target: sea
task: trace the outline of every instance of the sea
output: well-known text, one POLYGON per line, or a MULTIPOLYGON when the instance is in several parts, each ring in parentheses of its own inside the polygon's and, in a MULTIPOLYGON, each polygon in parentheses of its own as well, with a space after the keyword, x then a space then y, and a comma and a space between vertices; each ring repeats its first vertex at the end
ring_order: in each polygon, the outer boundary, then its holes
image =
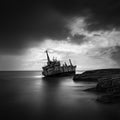
POLYGON ((57 77, 57 76, 53 78, 44 78, 41 73, 41 71, 1 71, 0 74, 0 120, 54 120, 120 120, 120 105, 119 103, 111 104, 103 104, 96 101, 97 97, 99 97, 99 94, 92 92, 84 91, 89 88, 95 87, 97 83, 95 82, 88 82, 84 81, 78 82, 74 82, 72 76, 66 77, 57 77))

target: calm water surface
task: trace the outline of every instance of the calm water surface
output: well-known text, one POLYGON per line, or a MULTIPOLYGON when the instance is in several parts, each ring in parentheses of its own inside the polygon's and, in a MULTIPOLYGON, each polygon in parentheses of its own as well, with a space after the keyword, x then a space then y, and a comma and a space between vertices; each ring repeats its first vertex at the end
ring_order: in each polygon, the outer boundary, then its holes
POLYGON ((95 101, 98 95, 94 93, 87 92, 83 91, 87 88, 93 87, 97 84, 93 82, 78 82, 76 83, 72 81, 72 77, 68 77, 54 78, 48 79, 42 78, 41 72, 0 72, 0 116, 4 120, 4 119, 19 120, 42 120, 46 119, 51 120, 64 120, 62 119, 69 120, 120 120, 120 104, 113 104, 109 105, 101 104, 95 101))

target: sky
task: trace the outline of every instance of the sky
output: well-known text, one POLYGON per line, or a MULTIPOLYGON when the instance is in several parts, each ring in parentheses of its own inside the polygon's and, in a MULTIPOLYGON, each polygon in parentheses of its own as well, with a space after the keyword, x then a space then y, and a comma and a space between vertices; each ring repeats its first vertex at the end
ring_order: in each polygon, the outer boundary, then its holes
POLYGON ((0 1, 0 11, 1 15, 0 30, 0 70, 41 70, 42 66, 46 65, 46 57, 45 50, 48 50, 51 59, 54 57, 58 59, 63 63, 66 62, 69 64, 68 60, 69 58, 72 60, 73 64, 77 65, 78 70, 94 69, 109 68, 120 68, 120 13, 119 15, 120 7, 120 0, 58 0, 43 0, 37 1, 28 0, 21 1, 23 0, 12 0, 10 1, 0 1))

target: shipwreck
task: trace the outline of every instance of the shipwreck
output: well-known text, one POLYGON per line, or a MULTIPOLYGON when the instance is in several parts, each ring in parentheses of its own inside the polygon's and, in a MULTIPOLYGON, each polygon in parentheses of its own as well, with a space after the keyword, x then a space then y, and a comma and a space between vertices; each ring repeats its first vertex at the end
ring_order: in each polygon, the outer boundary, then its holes
POLYGON ((42 74, 46 77, 50 77, 57 76, 55 77, 60 76, 67 76, 74 75, 76 71, 76 65, 73 65, 71 61, 71 59, 69 59, 69 63, 71 64, 68 65, 65 63, 61 65, 60 61, 58 61, 58 60, 53 58, 53 60, 50 59, 49 55, 47 50, 46 49, 47 61, 47 65, 41 68, 43 69, 42 74))

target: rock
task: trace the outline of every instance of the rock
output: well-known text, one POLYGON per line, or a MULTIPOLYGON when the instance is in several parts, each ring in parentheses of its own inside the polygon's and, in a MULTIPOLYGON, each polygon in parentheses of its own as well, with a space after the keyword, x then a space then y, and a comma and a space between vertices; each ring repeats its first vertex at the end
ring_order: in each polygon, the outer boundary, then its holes
POLYGON ((85 76, 78 74, 76 74, 73 78, 74 81, 96 81, 97 80, 96 77, 92 76, 94 77, 90 76, 85 76))
POLYGON ((103 78, 107 78, 113 75, 114 75, 118 74, 116 75, 120 74, 120 69, 101 69, 99 70, 95 70, 87 71, 83 72, 85 73, 79 74, 74 75, 73 80, 76 81, 98 81, 98 79, 103 78))
POLYGON ((102 69, 104 70, 99 70, 87 71, 81 74, 76 74, 73 79, 75 80, 73 81, 96 81, 98 82, 95 88, 92 88, 85 91, 93 91, 93 92, 97 91, 95 92, 100 93, 100 95, 97 99, 97 101, 104 103, 113 103, 120 102, 120 69, 102 69))
POLYGON ((106 94, 108 95, 103 95, 99 97, 96 99, 98 102, 105 103, 116 103, 120 102, 120 94, 106 94))
POLYGON ((98 79, 98 82, 96 87, 96 91, 99 92, 104 92, 105 95, 101 96, 98 98, 97 97, 97 101, 104 103, 113 103, 120 102, 120 74, 114 74, 114 75, 98 79))
POLYGON ((106 95, 102 95, 104 96, 101 96, 96 99, 98 102, 105 103, 112 103, 111 96, 106 95))
POLYGON ((98 93, 96 89, 96 87, 91 87, 93 88, 88 88, 83 91, 91 92, 98 93))
POLYGON ((98 79, 98 84, 97 82, 96 90, 100 92, 114 93, 120 92, 120 75, 119 74, 117 75, 114 76, 114 75, 110 77, 109 76, 107 77, 98 79))

